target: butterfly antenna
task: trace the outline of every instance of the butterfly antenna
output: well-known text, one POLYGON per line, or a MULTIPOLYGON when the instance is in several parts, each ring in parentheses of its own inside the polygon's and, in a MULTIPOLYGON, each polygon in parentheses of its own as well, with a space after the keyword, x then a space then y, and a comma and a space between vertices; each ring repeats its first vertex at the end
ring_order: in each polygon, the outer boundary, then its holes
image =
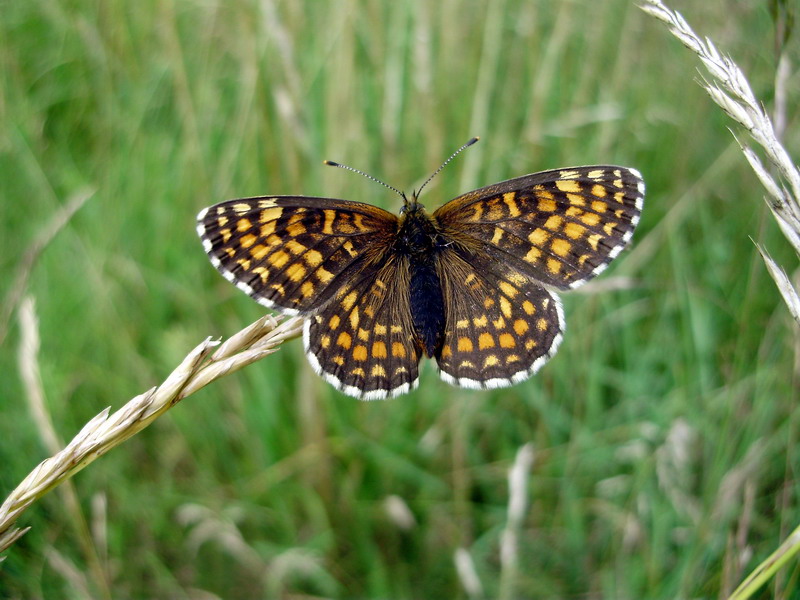
POLYGON ((351 171, 361 175, 395 192, 407 203, 407 199, 405 193, 390 185, 358 169, 329 160, 322 161, 325 165, 337 167, 351 171))
POLYGON ((414 198, 418 198, 422 190, 439 172, 461 152, 470 146, 478 142, 480 138, 476 136, 471 139, 457 150, 446 160, 440 166, 420 187, 420 188, 413 193, 414 198))

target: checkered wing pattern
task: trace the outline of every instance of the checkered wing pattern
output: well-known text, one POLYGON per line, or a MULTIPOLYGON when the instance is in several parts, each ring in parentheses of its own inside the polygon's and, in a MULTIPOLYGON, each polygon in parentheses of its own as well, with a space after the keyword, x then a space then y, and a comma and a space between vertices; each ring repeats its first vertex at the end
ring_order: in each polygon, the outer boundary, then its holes
POLYGON ((475 257, 481 267, 495 271, 502 265, 509 265, 516 271, 548 286, 563 289, 575 288, 601 272, 628 243, 639 220, 643 204, 644 184, 640 174, 635 170, 617 166, 588 166, 547 171, 521 177, 469 192, 440 207, 433 215, 445 234, 475 251, 475 257))
POLYGON ((512 385, 530 377, 555 353, 561 340, 564 327, 564 319, 558 298, 517 271, 498 264, 491 270, 475 268, 483 261, 461 249, 447 250, 439 264, 439 276, 447 299, 445 335, 440 355, 437 359, 441 378, 451 384, 471 388, 494 388, 512 385))
POLYGON ((490 388, 512 385, 532 375, 555 353, 563 335, 564 319, 560 303, 553 290, 575 288, 600 273, 631 239, 643 206, 644 183, 636 170, 613 166, 588 166, 542 172, 506 181, 464 194, 429 215, 411 197, 401 218, 372 205, 325 198, 278 196, 238 199, 213 206, 199 213, 197 229, 213 265, 232 283, 266 306, 306 316, 304 346, 313 369, 342 392, 367 400, 397 396, 417 387, 418 367, 423 352, 436 358, 442 379, 461 387, 490 388))
POLYGON ((422 351, 414 341, 409 292, 409 265, 407 257, 390 255, 379 269, 366 271, 357 279, 345 285, 322 311, 305 322, 304 340, 308 358, 315 371, 338 389, 349 395, 366 400, 380 399, 397 396, 416 388, 418 380, 418 365, 422 351))
POLYGON ((288 314, 306 313, 318 309, 332 299, 343 285, 379 258, 391 242, 399 224, 395 215, 371 205, 334 199, 294 196, 274 196, 240 199, 221 203, 203 210, 198 216, 197 229, 210 260, 223 276, 264 306, 277 308, 288 314))

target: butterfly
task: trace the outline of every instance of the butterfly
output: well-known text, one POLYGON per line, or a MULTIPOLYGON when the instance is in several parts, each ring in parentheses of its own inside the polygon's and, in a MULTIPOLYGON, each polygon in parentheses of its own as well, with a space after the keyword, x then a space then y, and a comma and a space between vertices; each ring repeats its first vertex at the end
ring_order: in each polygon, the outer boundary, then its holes
MULTIPOLYGON (((286 314, 305 316, 303 339, 305 351, 313 370, 343 393, 365 400, 392 398, 417 388, 421 357, 435 358, 442 380, 466 388, 497 388, 513 385, 532 376, 554 355, 562 339, 566 320, 556 291, 576 288, 603 271, 630 241, 643 209, 644 183, 638 170, 617 166, 579 166, 529 174, 468 192, 428 213, 418 199, 420 190, 459 152, 455 152, 411 197, 372 177, 403 197, 399 216, 370 204, 329 198, 298 196, 265 196, 229 200, 200 211, 196 228, 211 262, 222 275, 261 304, 286 314)), ((364 174, 354 168, 328 163, 364 174)), ((475 137, 458 151, 477 141, 475 137)))

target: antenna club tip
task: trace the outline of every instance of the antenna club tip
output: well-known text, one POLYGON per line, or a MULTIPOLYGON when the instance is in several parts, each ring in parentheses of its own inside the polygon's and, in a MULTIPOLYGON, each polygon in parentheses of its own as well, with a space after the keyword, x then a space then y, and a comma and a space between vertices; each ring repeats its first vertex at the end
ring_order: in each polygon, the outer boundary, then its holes
POLYGON ((480 139, 480 137, 479 136, 475 136, 471 139, 470 139, 467 145, 471 145, 479 141, 480 139))
POLYGON ((326 159, 327 160, 323 160, 323 164, 325 165, 332 166, 341 166, 337 163, 326 159))

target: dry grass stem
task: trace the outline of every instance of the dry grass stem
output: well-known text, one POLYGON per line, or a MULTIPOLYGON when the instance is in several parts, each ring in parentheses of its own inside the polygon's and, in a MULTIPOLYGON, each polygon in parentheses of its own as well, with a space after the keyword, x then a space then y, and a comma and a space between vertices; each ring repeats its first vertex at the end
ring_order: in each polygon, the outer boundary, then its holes
MULTIPOLYGON (((38 356, 40 341, 34 298, 27 296, 21 302, 19 308, 20 338, 19 369, 30 413, 46 449, 55 455, 63 445, 57 434, 47 407, 45 394, 41 379, 38 356)), ((109 586, 102 563, 91 540, 91 534, 82 511, 78 494, 71 482, 66 482, 60 490, 60 497, 65 509, 67 520, 74 531, 83 553, 86 564, 85 576, 93 581, 101 597, 110 598, 109 586)))
POLYGON ((44 390, 42 385, 38 361, 38 354, 40 343, 38 332, 38 325, 33 297, 27 296, 21 301, 19 310, 20 336, 19 369, 31 415, 38 431, 46 447, 49 452, 56 453, 63 445, 57 435, 46 406, 44 390))
MULTIPOLYGON (((762 159, 751 147, 739 142, 743 153, 768 195, 768 204, 781 230, 799 255, 800 253, 800 171, 778 138, 776 131, 781 132, 785 126, 786 80, 790 70, 787 65, 788 58, 784 55, 780 57, 776 77, 776 128, 760 101, 756 98, 743 72, 731 58, 719 52, 710 39, 698 37, 680 13, 670 9, 659 0, 645 0, 641 9, 668 25, 670 32, 699 57, 710 75, 711 81, 703 80, 702 84, 714 102, 735 121, 745 128, 754 142, 760 146, 773 174, 766 168, 762 159)), ((770 557, 756 568, 734 592, 729 598, 740 600, 750 597, 762 585, 772 577, 781 566, 800 550, 800 527, 792 533, 770 557)), ((783 269, 761 247, 756 245, 790 312, 796 323, 800 324, 800 296, 783 269)), ((740 472, 725 481, 730 487, 740 485, 736 477, 743 477, 740 472)), ((721 493, 726 491, 722 485, 721 493)))
POLYGON ((42 252, 87 200, 93 196, 95 190, 83 190, 70 197, 64 205, 54 213, 51 219, 39 232, 25 251, 19 263, 16 274, 7 294, 0 308, 0 345, 2 345, 8 330, 8 325, 14 310, 18 305, 27 287, 27 282, 33 268, 42 252))
MULTIPOLYGON (((800 171, 776 135, 776 129, 762 104, 755 96, 744 73, 731 58, 719 52, 711 40, 698 36, 688 24, 681 14, 669 8, 659 0, 646 0, 641 9, 667 24, 671 33, 688 48, 698 55, 711 77, 711 81, 703 80, 702 84, 714 102, 735 121, 745 128, 754 142, 762 148, 764 155, 776 174, 771 174, 764 165, 759 155, 748 146, 740 143, 743 153, 768 194, 768 205, 783 233, 800 255, 800 171)), ((800 298, 795 287, 787 287, 779 269, 762 252, 770 272, 781 290, 782 295, 796 321, 800 324, 800 316, 794 308, 800 305, 800 298)), ((787 70, 785 66, 779 69, 776 86, 782 90, 787 70)))
POLYGON ((534 459, 533 445, 529 443, 522 446, 518 451, 508 477, 509 487, 509 499, 507 525, 502 534, 500 551, 501 567, 500 598, 515 598, 514 587, 518 572, 518 554, 519 535, 528 505, 527 494, 529 475, 534 459))
POLYGON ((384 501, 384 510, 391 521, 402 531, 410 531, 418 525, 413 513, 404 499, 397 495, 388 495, 384 501))
POLYGON ((275 317, 266 315, 221 344, 208 338, 191 351, 182 362, 161 384, 134 398, 111 415, 108 408, 89 421, 64 449, 42 462, 21 482, 0 507, 0 552, 6 550, 27 530, 15 527, 16 520, 35 501, 102 455, 142 430, 180 401, 218 378, 235 371, 275 351, 283 341, 298 336, 302 329, 302 318, 293 318, 279 324, 275 317))
POLYGON ((795 288, 782 267, 768 254, 764 248, 757 244, 756 246, 762 257, 786 304, 793 318, 800 324, 800 299, 797 294, 795 288))
POLYGON ((459 579, 468 597, 473 600, 482 598, 484 597, 482 585, 473 560, 468 551, 464 548, 458 548, 454 555, 454 560, 459 579))

